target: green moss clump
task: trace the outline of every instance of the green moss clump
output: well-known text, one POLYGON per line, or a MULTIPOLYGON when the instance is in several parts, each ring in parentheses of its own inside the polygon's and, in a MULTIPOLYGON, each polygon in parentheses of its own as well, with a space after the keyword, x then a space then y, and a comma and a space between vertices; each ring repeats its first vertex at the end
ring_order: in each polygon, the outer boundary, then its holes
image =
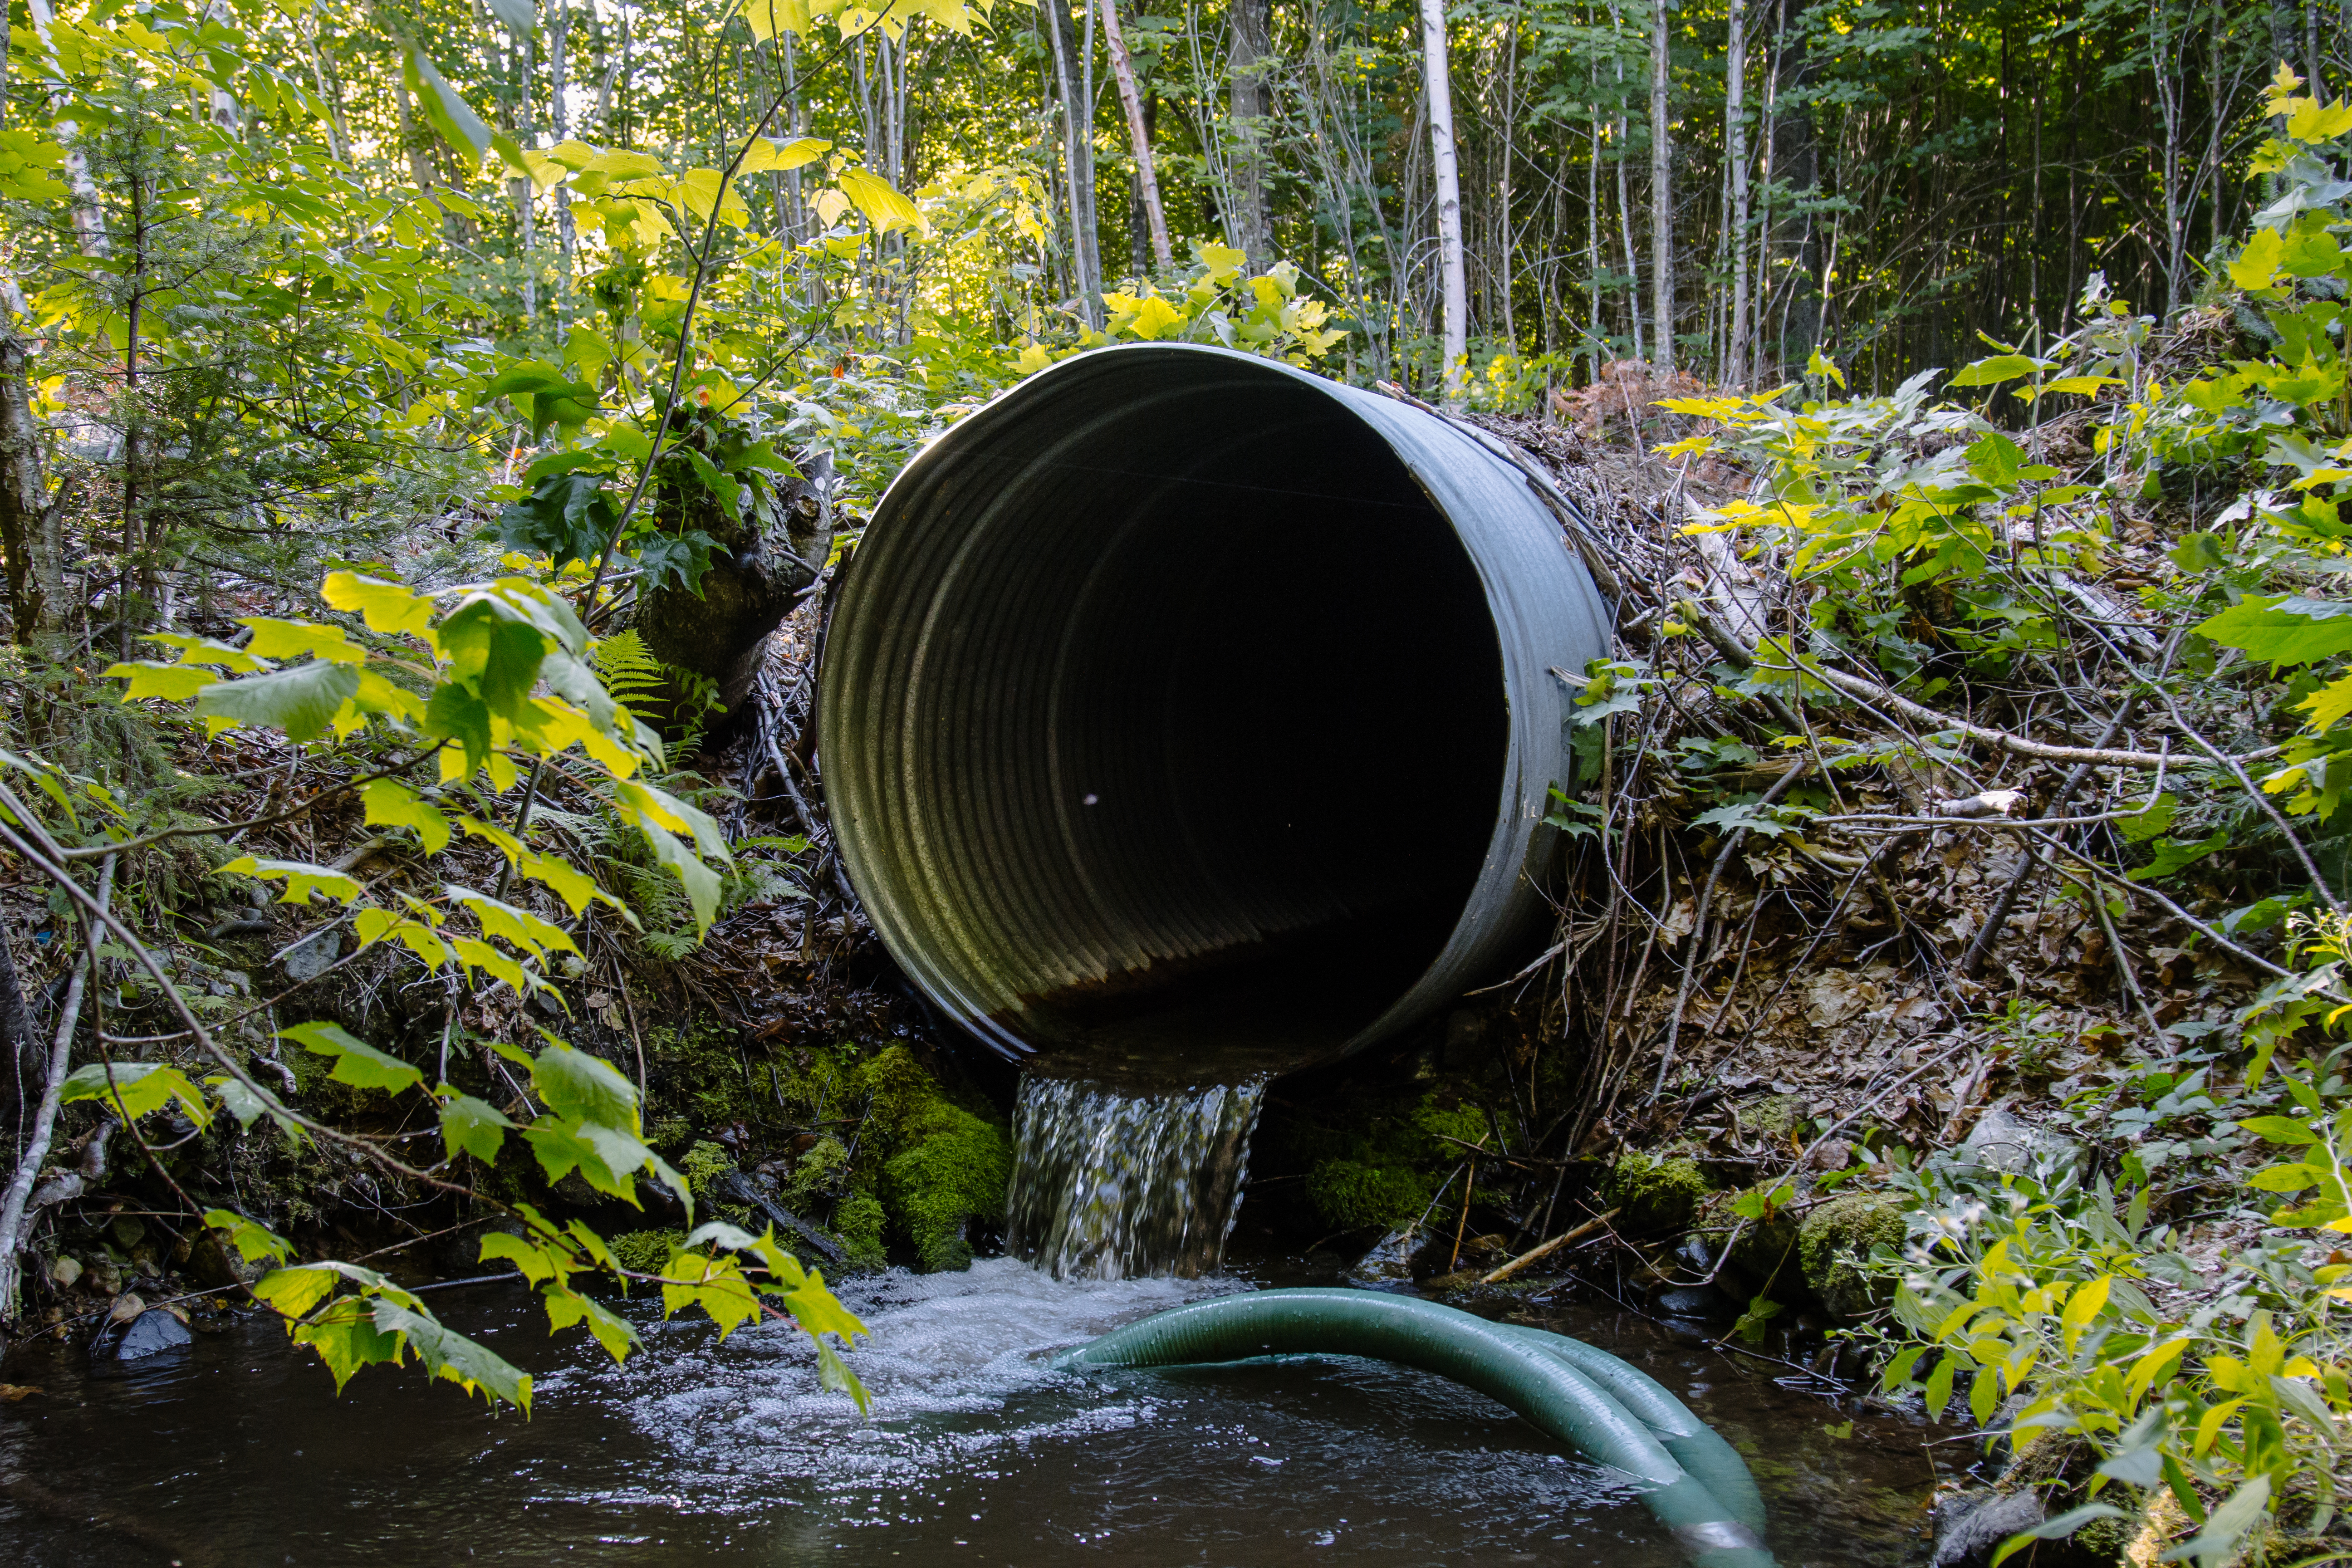
POLYGON ((1906 1236, 1903 1203, 1895 1194, 1854 1193, 1832 1197, 1806 1214, 1797 1235, 1798 1259, 1806 1284, 1827 1309, 1841 1317, 1857 1318, 1887 1302, 1889 1289, 1868 1279, 1856 1265, 1877 1247, 1899 1248, 1906 1236))
POLYGON ((1487 1117, 1475 1105, 1429 1092, 1402 1114, 1386 1108, 1365 1107, 1361 1114, 1332 1127, 1312 1131, 1299 1141, 1300 1152, 1309 1154, 1307 1190, 1309 1198, 1327 1223, 1349 1228, 1394 1227, 1414 1221, 1429 1209, 1441 1185, 1457 1173, 1468 1149, 1493 1138, 1487 1117))
POLYGON ((2139 1521, 2130 1519, 2104 1518, 2093 1521, 2077 1530, 2070 1542, 2083 1557, 2095 1561, 2104 1559, 2119 1563, 2126 1562, 2126 1553, 2138 1532, 2139 1521))
POLYGON ((752 1216, 749 1205, 729 1201, 721 1193, 719 1184, 740 1170, 732 1155, 722 1146, 711 1141, 697 1141, 688 1149, 677 1166, 696 1201, 697 1212, 726 1219, 740 1226, 749 1224, 752 1216))
POLYGON ((739 1171, 734 1158, 719 1144, 708 1141, 698 1141, 690 1146, 678 1167, 697 1200, 713 1197, 716 1184, 739 1171))
POLYGON ((748 1066, 736 1029, 713 1022, 697 1021, 679 1026, 656 1026, 646 1030, 646 1040, 657 1100, 664 1113, 647 1141, 656 1147, 666 1147, 659 1135, 674 1131, 671 1122, 681 1120, 692 1128, 716 1129, 736 1121, 756 1122, 764 1110, 773 1110, 766 1073, 753 1073, 748 1066))
POLYGON ((1620 1211, 1619 1228, 1642 1233, 1669 1233, 1687 1229, 1711 1188, 1696 1162, 1685 1156, 1657 1157, 1637 1152, 1620 1155, 1602 1180, 1601 1190, 1604 1204, 1620 1211))
POLYGON ((853 1173, 851 1157, 845 1146, 836 1138, 826 1135, 799 1156, 782 1190, 783 1205, 796 1214, 809 1214, 818 1202, 839 1192, 849 1184, 853 1173))
POLYGON ((879 1269, 887 1264, 884 1237, 888 1215, 880 1201, 870 1193, 854 1192, 843 1200, 835 1209, 833 1230, 844 1245, 849 1268, 859 1269, 879 1269))
POLYGON ((658 1273, 666 1268, 670 1258, 684 1244, 686 1234, 677 1231, 648 1229, 624 1233, 609 1239, 607 1246, 625 1268, 646 1273, 658 1273))
POLYGON ((1002 1219, 1012 1170, 1012 1149, 1001 1131, 967 1112, 956 1111, 961 1125, 936 1131, 911 1149, 891 1159, 885 1167, 882 1192, 893 1216, 916 1248, 925 1272, 969 1268, 973 1256, 964 1233, 971 1219, 1002 1219))
POLYGON ((1308 1195, 1318 1212, 1331 1224, 1351 1228, 1391 1227, 1411 1221, 1429 1206, 1433 1197, 1427 1179, 1419 1172, 1402 1166, 1370 1164, 1354 1159, 1334 1158, 1316 1163, 1308 1175, 1308 1195))
POLYGON ((651 1147, 666 1154, 673 1153, 686 1146, 691 1138, 692 1125, 686 1118, 678 1116, 665 1116, 647 1121, 643 1140, 651 1147))
POLYGON ((877 1193, 890 1223, 914 1247, 925 1272, 968 1268, 972 1257, 966 1233, 972 1220, 1002 1220, 1013 1160, 1011 1142, 1004 1126, 951 1101, 904 1045, 892 1045, 863 1066, 858 1077, 868 1098, 867 1129, 887 1152, 877 1193))
POLYGON ((1801 1107, 1799 1099, 1792 1095, 1774 1095, 1738 1108, 1738 1113, 1742 1126, 1748 1134, 1785 1139, 1795 1128, 1800 1119, 1801 1107))

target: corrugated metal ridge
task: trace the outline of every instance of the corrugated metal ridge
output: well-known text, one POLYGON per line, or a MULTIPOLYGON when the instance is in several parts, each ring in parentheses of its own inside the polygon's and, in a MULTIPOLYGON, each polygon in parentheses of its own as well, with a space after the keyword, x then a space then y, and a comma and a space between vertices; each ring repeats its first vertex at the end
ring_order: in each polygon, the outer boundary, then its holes
POLYGON ((1087 353, 1029 379, 926 447, 882 498, 839 594, 822 671, 820 755, 845 864, 892 955, 946 1013, 997 1048, 1185 1054, 1193 1032, 1265 1034, 1263 1066, 1283 1067, 1360 1047, 1427 1015, 1509 957, 1544 910, 1532 877, 1548 863, 1547 791, 1564 773, 1564 693, 1549 668, 1577 668, 1609 647, 1601 600, 1518 468, 1446 420, 1266 360, 1191 345, 1143 344, 1087 353), (1490 778, 1494 816, 1482 856, 1407 883, 1357 863, 1321 814, 1325 795, 1351 787, 1355 722, 1378 709, 1344 664, 1458 676, 1427 719, 1470 752, 1491 708, 1496 755, 1409 759, 1457 819, 1471 779, 1490 778), (1248 1003, 1257 969, 1278 961, 1293 944, 1344 1035, 1269 1021, 1248 1003), (1391 614, 1418 584, 1381 576, 1388 556, 1434 584, 1457 577, 1484 608, 1427 627, 1365 625, 1355 602, 1391 614), (1447 932, 1402 960, 1379 946, 1415 920, 1447 932), (1287 605, 1336 643, 1302 653, 1282 642, 1287 605), (1263 646, 1270 661, 1264 681, 1237 679, 1230 664, 1263 646), (1227 1005, 1186 1021, 1193 994, 1227 1005))

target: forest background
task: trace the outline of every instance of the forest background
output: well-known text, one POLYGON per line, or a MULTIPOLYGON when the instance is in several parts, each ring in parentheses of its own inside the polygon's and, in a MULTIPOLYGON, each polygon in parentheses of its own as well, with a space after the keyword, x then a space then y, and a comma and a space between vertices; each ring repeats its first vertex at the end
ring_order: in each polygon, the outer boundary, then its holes
POLYGON ((785 1120, 856 1097, 871 1146, 820 1141, 770 1170, 697 1131, 763 1116, 748 1049, 640 1027, 635 976, 750 951, 811 1041, 890 1037, 776 975, 858 941, 855 903, 825 844, 804 680, 823 588, 879 491, 919 442, 1052 360, 1122 338, 1215 342, 1451 405, 1549 456, 1621 613, 1618 656, 1581 673, 1576 767, 1559 801, 1575 889, 1528 1016, 1529 1054, 1479 1109, 1420 1107, 1321 1148, 1303 1185, 1337 1222, 1382 1227, 1443 1199, 1539 1233, 1538 1159, 1685 1177, 1657 1236, 1719 1220, 1708 1279, 1748 1279, 1753 1329, 1794 1289, 1848 1296, 1874 1366, 2049 1460, 2017 1484, 2074 1503, 2050 1530, 2129 1521, 2125 1547, 2219 1563, 2275 1523, 2302 1551, 2335 1551, 2346 1412, 2352 1097, 2340 1070, 2352 717, 2338 496, 2352 472, 2342 332, 2352 10, 2291 5, 1447 5, 576 4, 384 5, 12 3, 0 152, 0 536, 12 626, 0 819, 8 868, 0 1320, 40 1300, 56 1326, 157 1260, 97 1202, 120 1129, 153 1203, 202 1217, 172 1268, 212 1255, 336 1372, 412 1356, 472 1390, 527 1405, 528 1377, 448 1331, 326 1222, 393 1195, 460 1205, 568 1326, 626 1354, 635 1330, 574 1279, 646 1282, 730 1324, 767 1311, 845 1342, 857 1326, 778 1241, 951 1268, 1003 1194, 1003 1130, 894 1048, 840 1058, 761 1048, 785 1120), (1805 1067, 1836 1082, 1768 1141, 1699 1085, 1780 1020, 1790 990, 1861 1037, 1805 1067), (2096 1159, 1992 1172, 1952 1151, 1997 1092, 2096 1143, 2096 1159), (705 657, 698 616, 744 603, 784 616, 777 668, 705 657), (1793 1216, 1867 1200, 1865 1226, 1792 1289, 1793 1216), (665 1188, 687 1224, 607 1239, 577 1215, 665 1188))

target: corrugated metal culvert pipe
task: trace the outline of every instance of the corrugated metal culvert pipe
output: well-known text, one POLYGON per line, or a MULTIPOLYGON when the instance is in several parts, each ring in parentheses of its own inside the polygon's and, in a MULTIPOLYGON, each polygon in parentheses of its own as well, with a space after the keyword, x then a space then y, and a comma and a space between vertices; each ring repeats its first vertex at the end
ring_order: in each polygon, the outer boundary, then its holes
POLYGON ((908 973, 951 1017, 1004 1053, 1098 1080, 1233 1082, 1333 1058, 1403 1027, 1524 952, 1545 910, 1538 882, 1552 858, 1546 792, 1565 775, 1563 681, 1610 647, 1605 607, 1529 478, 1482 437, 1417 408, 1244 354, 1186 345, 1138 344, 1085 353, 1038 374, 965 420, 909 463, 879 504, 837 596, 822 668, 820 743, 833 822, 849 874, 883 940, 908 973))

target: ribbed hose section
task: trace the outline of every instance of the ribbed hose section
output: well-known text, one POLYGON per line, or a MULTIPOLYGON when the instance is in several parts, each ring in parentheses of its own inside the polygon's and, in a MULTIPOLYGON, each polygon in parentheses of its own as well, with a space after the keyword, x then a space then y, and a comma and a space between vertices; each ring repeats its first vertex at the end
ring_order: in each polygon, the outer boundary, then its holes
POLYGON ((883 938, 911 977, 956 1020, 1009 1055, 1045 1052, 1044 1070, 1104 1081, 1234 1082, 1335 1057, 1429 1010, 1507 957, 1543 909, 1537 879, 1549 864, 1545 792, 1563 776, 1563 686, 1549 673, 1606 652, 1605 616, 1550 514, 1522 476, 1475 437, 1428 416, 1256 358, 1192 347, 1142 345, 1091 353, 1045 373, 968 419, 913 461, 884 498, 848 568, 825 639, 819 739, 829 802, 847 868, 883 938))
POLYGON ((1191 1303, 1129 1325, 1061 1358, 1068 1371, 1223 1363, 1281 1355, 1346 1354, 1385 1360, 1429 1371, 1489 1395, 1588 1458, 1624 1472, 1644 1484, 1643 1501, 1699 1568, 1773 1568, 1773 1558, 1761 1543, 1762 1507, 1741 1463, 1748 1495, 1730 1502, 1675 1459, 1666 1442, 1601 1381, 1633 1392, 1638 1405, 1671 1423, 1704 1431, 1677 1400, 1624 1363, 1580 1342, 1487 1321, 1456 1309, 1414 1298, 1359 1289, 1308 1289, 1265 1291, 1191 1303), (1541 1340, 1559 1340, 1589 1372, 1541 1340))
POLYGON ((1622 1359, 1577 1340, 1550 1331, 1515 1325, 1500 1325, 1590 1378, 1644 1424, 1689 1475, 1704 1484, 1732 1517, 1760 1537, 1765 1528, 1765 1506, 1750 1469, 1737 1449, 1656 1381, 1622 1359))

